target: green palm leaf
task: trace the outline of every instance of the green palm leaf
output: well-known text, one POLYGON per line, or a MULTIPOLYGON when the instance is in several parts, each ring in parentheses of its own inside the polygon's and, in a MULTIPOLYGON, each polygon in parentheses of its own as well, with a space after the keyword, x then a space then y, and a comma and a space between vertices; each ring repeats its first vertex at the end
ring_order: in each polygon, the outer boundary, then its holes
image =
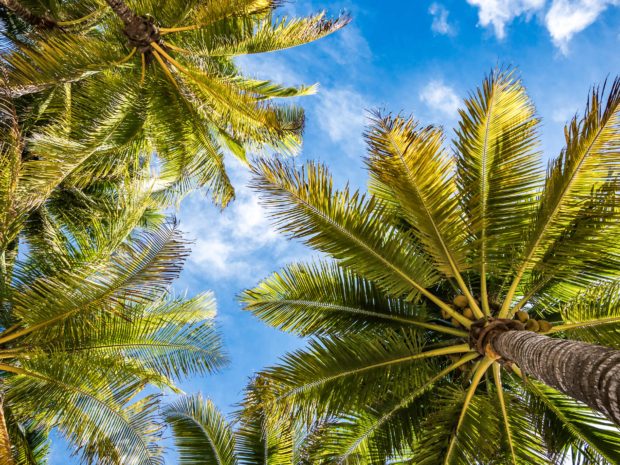
POLYGON ((425 360, 444 355, 465 353, 471 350, 464 344, 426 350, 422 350, 419 338, 413 333, 387 331, 380 335, 353 335, 314 339, 310 341, 308 349, 296 351, 284 357, 281 364, 266 371, 267 376, 274 382, 278 400, 273 407, 293 410, 295 417, 312 420, 313 416, 321 417, 329 412, 338 412, 365 404, 372 397, 377 384, 392 392, 405 393, 425 382, 430 365, 425 360), (354 392, 347 391, 345 386, 358 386, 354 392), (399 379, 399 383, 392 383, 394 379, 399 379))
POLYGON ((620 318, 620 282, 616 282, 592 287, 565 305, 561 310, 563 323, 553 328, 552 332, 561 332, 571 339, 583 340, 583 341, 601 344, 612 347, 619 348, 620 318))
MULTIPOLYGON (((475 264, 480 267, 482 294, 486 295, 486 274, 509 270, 511 263, 506 248, 511 249, 522 242, 533 216, 536 196, 542 186, 542 173, 536 147, 539 122, 535 115, 535 110, 521 83, 514 78, 512 73, 498 72, 485 79, 481 89, 466 100, 455 142, 457 151, 458 179, 469 219, 469 227, 477 242, 475 264)), ((483 299, 482 303, 488 315, 488 303, 483 299)))
POLYGON ((331 176, 323 166, 309 164, 306 171, 296 172, 278 161, 261 161, 255 168, 256 177, 253 186, 261 191, 265 199, 264 204, 270 207, 277 226, 294 237, 304 238, 307 244, 332 256, 344 267, 350 267, 365 278, 374 280, 389 293, 395 295, 408 294, 410 299, 421 293, 448 311, 452 310, 425 289, 438 279, 415 240, 386 221, 383 214, 387 207, 374 198, 365 199, 359 192, 351 193, 348 188, 342 191, 334 191, 331 176))
POLYGON ((612 180, 620 170, 617 154, 620 149, 620 80, 616 80, 612 85, 605 103, 602 93, 594 88, 591 95, 582 122, 575 117, 567 128, 567 144, 560 156, 550 165, 536 220, 529 235, 515 278, 508 292, 502 311, 502 316, 506 315, 509 306, 524 273, 540 262, 545 253, 562 234, 579 213, 582 201, 589 199, 593 187, 599 186, 612 180))
POLYGON ((180 463, 196 465, 202 464, 209 465, 215 463, 222 465, 233 465, 238 463, 234 452, 235 446, 235 438, 229 425, 210 400, 204 400, 200 395, 180 398, 166 407, 163 413, 164 418, 171 426, 174 433, 175 443, 178 450, 180 463))
POLYGON ((560 444, 556 453, 561 454, 570 448, 576 462, 585 459, 587 463, 599 463, 604 460, 613 463, 620 454, 620 430, 610 422, 586 407, 556 391, 535 381, 529 380, 526 385, 527 389, 536 396, 532 401, 539 403, 538 408, 542 408, 542 415, 550 417, 548 421, 555 421, 577 444, 568 441, 564 444, 560 444))
POLYGON ((374 283, 351 272, 329 263, 322 262, 317 264, 294 264, 271 276, 256 288, 241 295, 241 301, 245 303, 247 309, 272 326, 304 336, 311 335, 344 335, 350 332, 381 331, 386 327, 409 326, 412 328, 426 328, 457 335, 464 333, 450 326, 441 326, 427 322, 429 318, 424 307, 401 300, 391 298, 375 287, 374 283))
POLYGON ((154 444, 157 432, 152 419, 154 408, 153 399, 146 398, 134 406, 124 407, 125 403, 133 393, 118 372, 113 379, 92 370, 92 364, 86 359, 79 363, 74 359, 69 366, 61 356, 54 359, 34 360, 20 368, 11 369, 16 376, 10 378, 7 401, 19 416, 24 417, 32 412, 37 412, 36 420, 56 427, 74 442, 80 438, 83 443, 78 443, 86 460, 95 460, 99 457, 104 461, 125 456, 128 463, 143 464, 160 464, 158 447, 154 444), (33 392, 40 393, 35 398, 33 392))

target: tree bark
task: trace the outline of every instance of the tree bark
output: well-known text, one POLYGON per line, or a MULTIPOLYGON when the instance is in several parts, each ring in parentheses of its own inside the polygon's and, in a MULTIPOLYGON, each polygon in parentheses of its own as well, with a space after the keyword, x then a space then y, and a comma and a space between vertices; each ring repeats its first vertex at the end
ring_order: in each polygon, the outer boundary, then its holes
POLYGON ((106 0, 107 3, 126 26, 130 26, 141 19, 125 4, 124 0, 106 0))
POLYGON ((34 14, 15 0, 0 0, 0 5, 3 6, 24 21, 32 26, 42 29, 53 29, 57 27, 57 22, 53 19, 46 16, 39 16, 34 14))
POLYGON ((12 450, 9 436, 4 414, 3 401, 2 397, 0 397, 0 465, 14 465, 14 462, 12 454, 12 450))
POLYGON ((620 425, 620 351, 611 348, 575 341, 552 338, 527 331, 506 331, 497 333, 490 338, 490 343, 494 351, 504 359, 516 363, 523 372, 602 413, 618 425, 620 425))
POLYGON ((137 48, 140 53, 147 53, 151 51, 151 42, 160 42, 160 37, 158 29, 154 24, 152 20, 138 15, 128 7, 123 0, 105 0, 108 4, 125 25, 124 32, 132 46, 137 48))

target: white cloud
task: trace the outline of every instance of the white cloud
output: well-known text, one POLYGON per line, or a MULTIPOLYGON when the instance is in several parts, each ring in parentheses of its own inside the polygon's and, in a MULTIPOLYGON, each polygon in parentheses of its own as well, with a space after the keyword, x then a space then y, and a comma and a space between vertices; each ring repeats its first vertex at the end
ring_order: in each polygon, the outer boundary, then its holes
POLYGON ((546 0, 466 0, 471 5, 479 7, 479 24, 486 27, 491 25, 494 29, 496 36, 501 39, 505 37, 505 26, 518 16, 524 15, 532 15, 544 6, 546 0))
POLYGON ((453 88, 445 84, 439 80, 432 80, 422 90, 419 96, 421 101, 425 103, 429 108, 447 117, 454 118, 458 115, 458 111, 461 101, 453 88))
POLYGON ((591 25, 608 6, 620 4, 619 0, 553 0, 552 4, 545 17, 545 23, 554 43, 566 54, 568 43, 574 35, 591 25))
POLYGON ((366 122, 366 111, 370 104, 356 91, 349 89, 333 89, 322 88, 318 95, 317 103, 314 108, 316 121, 332 142, 339 144, 349 155, 358 156, 363 145, 363 133, 366 122))
POLYGON ((563 53, 567 52, 568 43, 574 35, 580 32, 596 21, 602 12, 609 6, 620 5, 620 0, 553 0, 549 3, 545 0, 466 0, 469 4, 479 8, 479 24, 486 27, 492 26, 497 37, 501 39, 506 36, 506 26, 518 17, 524 15, 528 18, 536 14, 544 14, 544 23, 555 45, 560 48, 563 53))
POLYGON ((180 225, 181 230, 187 233, 189 239, 194 240, 188 266, 192 274, 221 279, 242 279, 249 276, 262 276, 272 270, 272 263, 267 261, 265 251, 272 258, 291 253, 288 249, 290 243, 272 227, 265 211, 259 202, 258 194, 247 186, 250 175, 248 169, 237 164, 228 169, 236 187, 236 199, 223 212, 211 205, 209 200, 198 194, 194 194, 185 200, 179 213, 180 225))
POLYGON ((370 46, 362 34, 359 28, 353 24, 349 24, 344 28, 337 32, 333 37, 321 42, 321 48, 328 56, 332 60, 340 65, 344 65, 362 60, 370 60, 372 56, 370 46))
POLYGON ((567 104, 563 104, 565 105, 556 106, 553 110, 551 114, 551 120, 556 123, 561 124, 565 124, 577 114, 579 108, 578 104, 571 105, 567 104))
POLYGON ((429 13, 433 18, 431 26, 432 31, 438 34, 445 35, 453 36, 456 32, 454 28, 448 21, 449 11, 442 5, 437 3, 433 3, 429 8, 429 13))
POLYGON ((256 55, 241 55, 235 59, 236 63, 241 67, 245 75, 259 79, 270 80, 278 84, 291 85, 298 85, 305 81, 305 76, 301 75, 287 60, 280 55, 275 54, 258 54, 256 55))

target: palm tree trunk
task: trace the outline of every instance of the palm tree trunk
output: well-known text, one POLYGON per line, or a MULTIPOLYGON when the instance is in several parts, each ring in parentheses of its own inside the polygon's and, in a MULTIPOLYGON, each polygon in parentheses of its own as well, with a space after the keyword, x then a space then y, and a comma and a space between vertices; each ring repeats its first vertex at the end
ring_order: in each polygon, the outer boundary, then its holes
POLYGON ((57 27, 57 22, 53 19, 46 16, 38 16, 34 14, 28 9, 15 0, 0 0, 0 6, 3 6, 10 11, 32 26, 43 29, 52 29, 57 27))
POLYGON ((0 395, 0 465, 14 465, 14 462, 12 454, 11 445, 9 436, 4 415, 3 399, 0 395))
POLYGON ((139 17, 127 6, 123 0, 106 0, 107 3, 121 20, 122 20, 125 26, 129 26, 139 20, 139 17))
POLYGON ((575 341, 552 338, 527 331, 505 331, 496 333, 490 340, 491 345, 495 352, 504 359, 516 363, 523 372, 604 414, 614 422, 620 426, 620 351, 611 348, 575 341))
POLYGON ((145 53, 151 51, 151 42, 159 42, 160 38, 158 29, 154 24, 152 20, 138 15, 128 7, 128 5, 122 0, 106 0, 107 3, 123 22, 125 26, 124 30, 125 34, 128 38, 131 45, 137 48, 140 53, 145 53))

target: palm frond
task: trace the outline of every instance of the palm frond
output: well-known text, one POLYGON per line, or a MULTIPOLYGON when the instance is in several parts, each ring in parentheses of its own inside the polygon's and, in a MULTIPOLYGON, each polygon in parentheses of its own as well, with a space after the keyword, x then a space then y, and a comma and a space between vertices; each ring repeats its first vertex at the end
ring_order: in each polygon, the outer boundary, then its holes
POLYGON ((171 378, 179 378, 190 375, 210 373, 222 367, 227 360, 222 354, 221 341, 211 321, 214 315, 214 300, 208 293, 189 299, 166 299, 147 306, 143 311, 134 311, 135 316, 131 319, 122 318, 115 315, 101 318, 96 327, 88 327, 79 333, 68 334, 62 341, 38 338, 36 349, 54 352, 64 352, 70 354, 82 353, 86 356, 100 356, 130 360, 138 362, 147 369, 171 378))
POLYGON ((243 409, 237 414, 237 428, 235 433, 237 440, 237 456, 241 465, 288 465, 296 462, 294 457, 295 453, 295 439, 296 433, 293 422, 289 419, 273 422, 265 408, 266 404, 273 399, 273 394, 269 380, 258 375, 247 386, 244 400, 241 405, 243 409))
POLYGON ((620 282, 616 281, 611 283, 592 287, 569 302, 561 308, 562 323, 551 329, 552 333, 561 332, 569 338, 611 347, 620 348, 619 338, 620 330, 620 282))
POLYGON ((54 333, 66 331, 75 324, 79 326, 85 317, 117 311, 131 315, 131 303, 141 303, 158 298, 178 275, 187 252, 186 245, 176 228, 165 226, 155 231, 146 233, 136 237, 118 250, 105 269, 100 270, 98 266, 86 267, 78 272, 69 270, 52 277, 43 277, 34 282, 16 296, 13 313, 19 320, 23 328, 7 336, 0 335, 0 341, 4 342, 36 332, 38 337, 51 337, 54 333))
POLYGON ((218 57, 235 56, 245 54, 265 53, 294 47, 317 40, 335 32, 347 25, 350 21, 350 17, 344 15, 334 19, 326 18, 325 13, 321 13, 306 18, 282 19, 275 22, 269 17, 259 23, 246 21, 238 18, 227 19, 213 24, 211 28, 194 30, 176 34, 174 44, 188 50, 193 54, 199 56, 218 57))
POLYGON ((592 189, 614 179, 620 170, 617 154, 620 149, 620 78, 611 85, 606 103, 603 99, 603 92, 597 89, 593 89, 582 120, 578 121, 576 116, 566 128, 566 146, 558 158, 550 164, 539 209, 514 278, 499 316, 505 316, 525 272, 532 269, 544 257, 545 253, 564 232, 576 218, 583 201, 587 201, 591 194, 592 189))
POLYGON ((351 335, 310 340, 308 350, 300 350, 286 355, 280 364, 264 372, 273 381, 277 399, 272 408, 285 412, 292 409, 296 418, 305 421, 364 405, 375 395, 376 386, 380 385, 387 391, 404 395, 423 384, 428 378, 428 371, 432 368, 426 360, 447 355, 471 352, 467 344, 459 344, 424 351, 416 337, 403 330, 399 333, 386 331, 384 335, 351 335), (353 385, 357 387, 355 391, 345 388, 353 385))
POLYGON ((380 197, 396 204, 402 209, 402 216, 412 225, 428 254, 432 256, 437 269, 447 276, 455 276, 458 272, 467 270, 463 248, 466 237, 466 229, 460 213, 456 195, 456 186, 452 177, 453 168, 452 161, 442 149, 443 136, 440 130, 432 127, 421 128, 411 119, 384 117, 377 116, 366 135, 369 146, 368 164, 371 175, 371 190, 380 197))
POLYGON ((525 387, 535 396, 530 407, 539 413, 540 421, 546 421, 553 422, 557 428, 562 428, 564 433, 572 439, 563 444, 555 444, 556 454, 563 454, 565 449, 570 449, 575 455, 572 459, 578 462, 583 459, 596 463, 600 463, 604 460, 613 463, 620 454, 620 432, 617 426, 585 406, 573 400, 553 389, 533 380, 528 380, 525 387), (577 448, 573 447, 577 442, 577 448))
POLYGON ((427 308, 387 296, 370 281, 363 278, 348 270, 326 262, 322 262, 315 264, 293 264, 265 280, 254 289, 246 291, 240 296, 247 309, 267 323, 280 329, 304 336, 313 335, 344 335, 351 332, 381 331, 388 327, 406 326, 430 329, 455 335, 467 334, 453 327, 428 323, 427 308))
POLYGON ((26 418, 36 411, 35 419, 38 423, 57 428, 78 450, 87 463, 113 463, 122 457, 124 462, 130 464, 161 465, 159 448, 155 444, 159 431, 153 421, 157 398, 147 397, 132 406, 123 405, 134 393, 135 386, 133 381, 115 373, 113 377, 99 370, 92 370, 93 365, 88 359, 68 364, 66 358, 60 357, 52 358, 30 360, 21 367, 8 367, 3 365, 2 369, 15 374, 6 380, 9 385, 6 400, 18 417, 26 418))
POLYGON ((47 456, 49 451, 50 442, 48 438, 48 434, 43 428, 37 427, 32 421, 27 420, 22 423, 17 420, 13 415, 10 408, 3 406, 3 410, 11 442, 14 446, 15 455, 14 459, 15 465, 45 465, 47 456))
POLYGON ((199 395, 182 397, 167 406, 163 409, 163 416, 167 423, 171 425, 175 442, 179 455, 180 464, 203 465, 209 465, 215 463, 222 465, 235 465, 237 461, 235 454, 235 439, 232 429, 210 400, 205 400, 199 395))
POLYGON ((118 44, 74 34, 60 34, 47 37, 43 40, 37 41, 36 46, 30 45, 23 45, 12 53, 3 56, 3 60, 8 71, 8 88, 12 96, 16 97, 49 89, 61 83, 78 81, 94 74, 115 66, 115 62, 121 59, 126 52, 118 44))
MULTIPOLYGON (((321 446, 318 451, 319 456, 327 457, 335 463, 344 464, 354 463, 358 457, 369 458, 372 463, 381 463, 385 457, 402 448, 403 442, 413 435, 415 429, 407 422, 403 422, 402 416, 419 417, 411 407, 413 402, 417 400, 436 383, 454 370, 478 357, 478 354, 465 354, 458 360, 431 376, 419 386, 394 403, 388 403, 380 408, 367 408, 345 415, 346 422, 329 428, 329 434, 321 438, 321 446), (326 437, 334 443, 330 444, 325 442, 326 437)), ((419 421, 422 419, 413 417, 411 421, 419 421)))
POLYGON ((306 170, 296 171, 278 161, 262 161, 254 168, 255 176, 252 186, 261 191, 264 204, 270 209, 272 217, 279 229, 293 237, 305 239, 307 244, 334 257, 341 266, 350 268, 365 278, 373 280, 390 294, 397 296, 405 294, 412 298, 421 293, 468 327, 470 321, 460 315, 433 294, 426 289, 439 279, 410 234, 405 234, 387 221, 384 212, 387 207, 373 197, 367 199, 357 192, 351 193, 347 187, 342 191, 334 191, 332 178, 325 168, 319 165, 309 164, 306 170))
MULTIPOLYGON (((465 100, 465 108, 460 111, 461 117, 454 144, 457 156, 457 181, 467 215, 470 230, 474 237, 475 265, 480 269, 481 295, 487 295, 486 273, 499 275, 508 271, 512 264, 510 251, 522 243, 533 218, 536 197, 542 186, 543 181, 539 155, 536 151, 539 121, 535 114, 535 110, 521 82, 517 80, 512 72, 496 72, 486 78, 478 91, 465 100)), ((488 303, 483 296, 484 312, 489 313, 488 303)))

